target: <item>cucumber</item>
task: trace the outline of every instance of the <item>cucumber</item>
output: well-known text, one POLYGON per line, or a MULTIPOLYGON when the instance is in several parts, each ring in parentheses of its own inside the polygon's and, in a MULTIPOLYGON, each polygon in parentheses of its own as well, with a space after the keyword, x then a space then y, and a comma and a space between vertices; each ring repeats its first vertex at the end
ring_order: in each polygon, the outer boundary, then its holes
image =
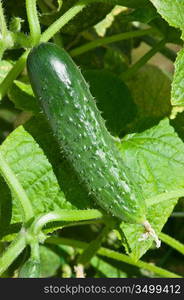
POLYGON ((40 262, 34 259, 31 258, 27 260, 24 264, 19 272, 19 278, 39 278, 40 276, 40 262))
POLYGON ((86 83, 79 69, 72 60, 65 50, 59 48, 51 43, 43 43, 32 49, 28 57, 27 63, 27 67, 30 80, 34 93, 40 104, 41 108, 46 116, 53 132, 65 156, 71 163, 82 182, 84 182, 88 190, 94 197, 98 205, 107 212, 126 222, 144 224, 146 222, 146 209, 144 200, 138 190, 128 169, 124 164, 120 154, 114 143, 113 139, 107 130, 105 124, 86 83))

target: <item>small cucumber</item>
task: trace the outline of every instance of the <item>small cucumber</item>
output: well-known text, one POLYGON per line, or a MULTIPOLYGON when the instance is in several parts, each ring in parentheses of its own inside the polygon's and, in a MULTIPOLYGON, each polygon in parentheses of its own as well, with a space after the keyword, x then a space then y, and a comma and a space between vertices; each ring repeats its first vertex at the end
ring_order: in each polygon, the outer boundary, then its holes
POLYGON ((24 264, 20 270, 19 274, 19 278, 39 278, 40 276, 40 262, 34 259, 31 258, 27 260, 24 264))
POLYGON ((62 150, 71 163, 80 178, 87 186, 89 193, 93 194, 99 206, 116 217, 127 222, 143 224, 146 222, 146 210, 145 203, 135 184, 128 169, 124 164, 111 136, 107 130, 104 122, 86 83, 79 69, 72 60, 65 50, 59 48, 51 43, 44 43, 32 49, 28 57, 27 64, 28 72, 31 84, 36 97, 51 126, 53 132, 62 150))

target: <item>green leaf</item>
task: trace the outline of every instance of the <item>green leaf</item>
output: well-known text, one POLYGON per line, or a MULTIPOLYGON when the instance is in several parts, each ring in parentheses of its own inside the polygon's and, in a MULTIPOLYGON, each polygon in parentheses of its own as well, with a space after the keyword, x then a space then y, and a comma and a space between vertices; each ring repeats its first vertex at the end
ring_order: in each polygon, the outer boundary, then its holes
POLYGON ((0 84, 6 76, 8 74, 12 67, 12 64, 9 62, 5 60, 1 60, 0 63, 0 84))
MULTIPOLYGON (((33 207, 35 215, 45 212, 47 212, 61 208, 71 208, 70 204, 66 202, 64 195, 59 186, 50 164, 43 152, 28 132, 21 126, 20 126, 10 134, 0 147, 0 150, 4 158, 26 193, 33 207)), ((11 203, 11 198, 9 198, 5 195, 7 203, 7 209, 6 216, 12 213, 11 224, 23 221, 22 218, 19 203, 13 195, 12 205, 11 203)), ((2 203, 6 200, 1 198, 2 203)))
POLYGON ((150 3, 148 3, 148 4, 142 7, 139 7, 134 10, 129 10, 131 11, 127 13, 127 11, 126 10, 122 12, 122 13, 118 15, 121 16, 121 20, 123 23, 137 21, 143 23, 148 23, 159 16, 154 6, 150 3))
MULTIPOLYGON (((168 119, 165 119, 156 126, 143 132, 129 135, 122 139, 122 143, 119 147, 124 161, 134 176, 134 180, 140 188, 144 198, 147 199, 163 192, 175 190, 184 186, 184 174, 183 170, 184 166, 184 144, 178 137, 173 128, 169 124, 168 119)), ((133 225, 122 223, 121 226, 127 242, 126 249, 135 260, 139 259, 150 247, 153 241, 149 240, 139 242, 138 240, 143 232, 143 228, 138 225, 133 225)), ((178 199, 172 199, 147 207, 147 218, 155 230, 159 234, 171 213, 178 199)))
POLYGON ((105 36, 107 28, 111 27, 114 21, 115 16, 120 13, 120 12, 125 10, 125 8, 121 6, 117 5, 119 6, 116 6, 106 15, 104 19, 97 23, 94 27, 95 31, 96 31, 97 35, 102 37, 105 36))
POLYGON ((184 0, 150 0, 156 8, 161 15, 169 24, 182 30, 184 29, 184 0))
POLYGON ((184 106, 184 70, 183 66, 184 62, 184 49, 183 49, 179 51, 177 57, 175 64, 175 71, 173 80, 172 84, 171 97, 171 104, 174 105, 180 106, 184 106))
POLYGON ((39 113, 40 111, 40 109, 38 103, 35 98, 30 84, 27 84, 23 82, 16 80, 15 80, 12 86, 8 92, 8 95, 10 99, 15 105, 15 107, 21 110, 30 111, 34 113, 39 113))
POLYGON ((146 65, 137 72, 127 83, 128 86, 131 91, 135 104, 136 102, 138 112, 137 119, 136 123, 132 124, 134 131, 141 131, 154 125, 158 123, 158 121, 170 115, 171 110, 170 99, 170 90, 171 82, 169 78, 158 68, 154 66, 150 65, 146 65))
POLYGON ((21 30, 21 23, 22 23, 25 21, 19 17, 14 17, 14 15, 10 21, 9 26, 9 30, 13 32, 20 32, 21 30))
POLYGON ((117 76, 110 72, 105 70, 90 70, 83 73, 85 78, 89 82, 91 93, 95 97, 97 104, 98 108, 102 113, 103 118, 106 120, 106 125, 108 129, 113 135, 118 136, 123 128, 135 118, 136 112, 136 107, 134 103, 129 90, 125 83, 122 82, 117 76))

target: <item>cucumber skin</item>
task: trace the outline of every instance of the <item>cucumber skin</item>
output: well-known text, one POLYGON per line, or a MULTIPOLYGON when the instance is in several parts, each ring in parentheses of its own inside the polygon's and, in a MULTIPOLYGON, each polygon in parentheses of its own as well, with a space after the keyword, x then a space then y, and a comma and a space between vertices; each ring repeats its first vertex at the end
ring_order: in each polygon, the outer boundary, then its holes
POLYGON ((34 93, 40 104, 41 108, 45 114, 48 120, 52 130, 65 156, 69 160, 76 171, 79 177, 86 185, 89 191, 95 198, 98 205, 105 210, 120 219, 130 223, 142 223, 146 220, 145 213, 146 210, 144 201, 137 190, 126 166, 124 166, 123 162, 111 136, 105 127, 105 123, 100 114, 97 108, 88 86, 78 68, 64 49, 62 49, 51 43, 43 43, 32 49, 28 57, 27 64, 28 73, 34 93))
POLYGON ((40 262, 31 258, 25 262, 21 269, 19 273, 19 278, 39 278, 40 276, 40 262))

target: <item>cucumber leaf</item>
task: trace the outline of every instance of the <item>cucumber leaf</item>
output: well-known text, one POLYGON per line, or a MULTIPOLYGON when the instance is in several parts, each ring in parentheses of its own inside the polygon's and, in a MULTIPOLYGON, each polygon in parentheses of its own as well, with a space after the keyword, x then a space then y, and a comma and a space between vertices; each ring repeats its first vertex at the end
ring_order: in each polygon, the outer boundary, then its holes
POLYGON ((164 19, 171 25, 177 28, 180 28, 183 32, 184 28, 184 0, 150 0, 164 19))
POLYGON ((183 49, 179 51, 177 57, 175 64, 175 71, 173 80, 172 84, 171 97, 171 104, 174 106, 184 106, 184 70, 183 66, 184 62, 184 49, 183 49))
POLYGON ((135 132, 144 130, 158 123, 162 119, 169 116, 171 111, 170 97, 171 81, 160 69, 155 66, 150 65, 146 65, 138 71, 128 82, 126 82, 132 94, 133 99, 137 107, 137 117, 135 121, 132 125, 131 131, 135 132))
MULTIPOLYGON (((0 147, 0 150, 4 158, 25 191, 33 207, 35 215, 57 209, 66 208, 71 208, 71 204, 67 202, 63 193, 61 190, 53 171, 51 165, 41 149, 28 132, 21 126, 20 126, 9 135, 0 147)), ((4 190, 1 184, 1 195, 4 194, 0 202, 4 214, 9 216, 9 221, 11 216, 11 224, 22 222, 22 217, 18 200, 13 196, 12 201, 9 192, 6 188, 4 190)), ((1 228, 1 233, 4 228, 1 228)))
POLYGON ((12 86, 8 92, 9 99, 15 104, 15 107, 21 110, 30 111, 36 114, 40 112, 40 109, 38 103, 35 98, 30 84, 25 83, 21 81, 15 80, 12 86))
MULTIPOLYGON (((128 135, 123 138, 119 148, 122 154, 123 161, 134 175, 134 180, 140 188, 142 194, 145 199, 152 197, 160 193, 171 191, 184 186, 184 174, 183 170, 184 166, 184 145, 170 124, 168 119, 164 119, 156 126, 141 133, 137 133, 128 135)), ((144 230, 141 225, 134 225, 122 223, 121 226, 127 242, 124 244, 127 252, 131 255, 133 259, 137 260, 151 247, 152 243, 151 239, 139 242, 138 240, 144 230)), ((177 201, 177 196, 176 198, 153 205, 147 207, 147 219, 158 234, 159 234, 171 213, 177 201)))

